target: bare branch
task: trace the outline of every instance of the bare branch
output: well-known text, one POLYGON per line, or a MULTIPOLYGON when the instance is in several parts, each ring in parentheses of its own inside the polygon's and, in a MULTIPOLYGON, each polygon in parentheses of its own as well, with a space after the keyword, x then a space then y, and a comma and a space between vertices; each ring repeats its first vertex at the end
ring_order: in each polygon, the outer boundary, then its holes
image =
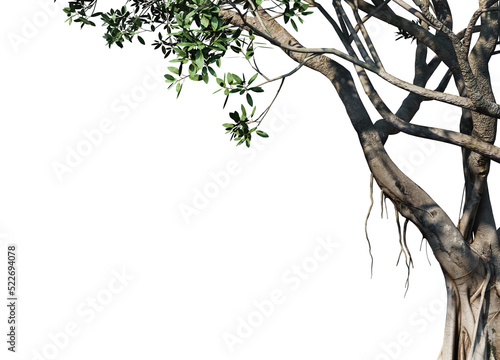
MULTIPOLYGON (((375 64, 368 54, 364 46, 360 40, 344 10, 340 0, 333 0, 333 4, 336 12, 337 12, 338 17, 342 19, 351 35, 362 57, 365 61, 367 63, 375 64)), ((351 57, 355 54, 350 53, 351 57)))
POLYGON ((292 75, 302 68, 306 63, 306 62, 310 60, 316 56, 318 56, 318 54, 312 54, 308 56, 293 69, 287 73, 277 77, 271 79, 267 78, 266 77, 266 81, 258 85, 255 86, 260 87, 268 83, 283 79, 292 75))
POLYGON ((499 163, 500 163, 500 148, 489 143, 468 135, 448 130, 442 129, 407 123, 391 112, 378 94, 365 72, 360 70, 358 74, 365 91, 374 106, 380 114, 390 125, 399 130, 410 135, 434 140, 464 147, 481 154, 499 163))
MULTIPOLYGON (((375 7, 375 9, 363 18, 361 22, 363 24, 366 22, 378 12, 388 5, 388 3, 392 0, 385 0, 384 2, 379 5, 375 7)), ((357 32, 359 30, 360 24, 358 24, 355 28, 355 32, 357 32)))
POLYGON ((488 0, 477 9, 472 16, 466 29, 463 42, 463 45, 467 52, 468 52, 474 28, 477 21, 487 8, 491 7, 494 3, 498 2, 498 0, 488 0))
POLYGON ((356 4, 349 2, 351 6, 354 15, 357 22, 356 28, 352 30, 355 34, 357 28, 359 27, 370 52, 372 58, 377 66, 382 69, 384 68, 380 58, 372 41, 367 31, 361 18, 356 4))

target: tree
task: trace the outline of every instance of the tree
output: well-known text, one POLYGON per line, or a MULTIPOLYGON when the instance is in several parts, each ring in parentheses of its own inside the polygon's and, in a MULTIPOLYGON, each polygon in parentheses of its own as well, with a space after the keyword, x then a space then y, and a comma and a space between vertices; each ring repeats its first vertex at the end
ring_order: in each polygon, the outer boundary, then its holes
POLYGON ((500 117, 500 105, 495 102, 489 66, 499 38, 498 1, 481 0, 465 28, 454 33, 451 7, 446 0, 414 0, 413 5, 401 0, 345 1, 333 0, 331 11, 313 0, 237 0, 129 1, 122 8, 99 11, 96 0, 71 1, 65 11, 69 21, 95 27, 95 18, 100 18, 106 28, 104 36, 107 44, 122 47, 126 41, 146 44, 146 33, 155 38, 152 45, 178 66, 169 66, 165 79, 180 94, 186 80, 209 82, 212 76, 226 97, 224 107, 230 96, 243 95, 245 103, 239 109, 229 113, 232 122, 222 124, 232 140, 250 147, 252 136, 269 136, 259 126, 265 126, 265 116, 278 93, 263 112, 258 113, 253 98, 266 84, 278 81, 283 85, 285 79, 303 67, 307 67, 325 76, 335 88, 351 121, 372 176, 371 189, 375 180, 383 195, 393 203, 397 213, 405 219, 400 241, 401 253, 409 270, 413 262, 405 237, 408 222, 414 224, 430 246, 441 268, 446 282, 448 306, 443 346, 439 359, 500 359, 500 336, 497 331, 500 309, 500 293, 497 287, 497 268, 500 264, 500 231, 495 224, 487 180, 491 161, 500 162, 500 148, 494 146, 496 131, 496 119, 500 117), (455 224, 447 213, 420 187, 397 167, 384 147, 388 138, 402 132, 409 135, 461 146, 464 178, 463 207, 459 221, 455 224), (413 82, 409 82, 387 72, 365 25, 369 21, 379 21, 398 32, 395 40, 408 40, 415 44, 415 60, 408 72, 414 72, 413 82), (410 123, 425 101, 439 101, 461 109, 459 132, 410 123), (332 33, 320 35, 322 39, 335 35, 340 47, 307 48, 291 34, 307 23, 312 8, 332 26, 332 33), (260 71, 254 51, 263 44, 259 40, 282 50, 299 65, 277 78, 270 78, 260 71), (370 78, 372 74, 409 93, 396 112, 391 111, 375 88, 370 78), (221 76, 217 74, 223 59, 231 52, 239 54, 250 63, 255 73, 249 77, 228 72, 221 76), (369 101, 382 118, 374 122, 356 87, 354 77, 358 78, 369 101), (437 76, 440 64, 447 70, 433 90, 428 84, 437 76), (453 85, 457 95, 446 90, 453 85), (407 17, 399 15, 402 9, 407 17))

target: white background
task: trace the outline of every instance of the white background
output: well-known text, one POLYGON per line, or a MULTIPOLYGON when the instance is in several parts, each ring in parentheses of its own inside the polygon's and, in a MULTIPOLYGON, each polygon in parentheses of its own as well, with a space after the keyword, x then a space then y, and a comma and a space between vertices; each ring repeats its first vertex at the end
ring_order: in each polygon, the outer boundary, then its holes
MULTIPOLYGON (((64 24, 63 2, 6 2, 1 17, 2 37, 0 152, 0 278, 2 298, 6 298, 6 248, 11 242, 18 245, 19 318, 18 349, 15 359, 135 359, 139 358, 192 359, 324 359, 341 358, 368 360, 437 358, 443 334, 445 306, 441 270, 429 251, 431 267, 420 245, 420 236, 410 224, 408 241, 414 260, 408 293, 404 298, 407 270, 403 262, 395 266, 400 249, 393 207, 388 203, 389 219, 380 219, 380 191, 374 187, 375 205, 369 222, 375 274, 370 280, 370 262, 363 224, 369 205, 369 173, 355 134, 332 86, 321 76, 305 69, 288 79, 262 129, 272 136, 259 141, 249 150, 233 146, 221 125, 239 104, 236 98, 222 110, 223 96, 210 94, 218 88, 217 84, 186 83, 178 101, 162 80, 167 66, 159 51, 135 43, 122 49, 105 47, 101 28, 84 30, 64 24), (103 121, 111 122, 111 130, 59 179, 54 170, 54 163, 66 164, 66 156, 86 141, 85 132, 95 132, 103 121), (260 320, 240 342, 228 347, 227 336, 237 336, 242 324, 260 320), (183 218, 180 207, 196 205, 201 193, 209 196, 197 214, 183 218), (334 243, 332 254, 321 251, 323 262, 315 261, 320 239, 334 243), (267 303, 278 291, 281 301, 259 316, 257 303, 267 303), (299 282, 290 272, 294 265, 306 268, 307 277, 299 282), (230 175, 220 175, 228 166, 237 169, 230 175), (115 281, 117 273, 126 274, 128 280, 115 281), (216 186, 212 174, 217 174, 224 181, 216 186), (90 307, 94 297, 97 308, 90 307)), ((386 145, 394 160, 444 207, 454 220, 458 216, 462 186, 460 149, 399 134, 386 145)), ((414 43, 395 40, 394 31, 373 22, 370 26, 387 70, 411 81, 414 43), (395 46, 402 46, 403 52, 394 53, 395 46)), ((425 103, 415 122, 458 130, 457 111, 443 105, 425 103)), ((296 66, 280 53, 262 49, 257 54, 264 70, 274 77, 296 66)), ((333 35, 316 35, 325 25, 317 18, 303 35, 305 46, 331 46, 333 35)), ((375 82, 394 111, 406 93, 375 82)), ((7 307, 1 306, 2 359, 6 355, 7 307)), ((254 98, 262 111, 277 87, 271 85, 266 93, 254 98)), ((247 70, 237 58, 226 61, 226 71, 247 70)), ((459 16, 464 8, 456 10, 458 30, 467 21, 459 16)), ((498 178, 498 168, 493 164, 492 176, 498 178)), ((498 190, 492 189, 492 199, 499 199, 498 190)))

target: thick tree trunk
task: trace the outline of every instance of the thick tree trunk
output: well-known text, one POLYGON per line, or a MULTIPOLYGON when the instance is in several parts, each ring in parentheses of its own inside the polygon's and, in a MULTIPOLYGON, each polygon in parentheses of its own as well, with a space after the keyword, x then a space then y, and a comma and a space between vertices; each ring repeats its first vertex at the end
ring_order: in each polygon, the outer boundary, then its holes
POLYGON ((457 279, 445 275, 448 301, 443 348, 438 360, 500 360, 500 354, 500 298, 496 283, 496 277, 493 265, 482 258, 478 265, 478 270, 457 279), (481 279, 479 272, 485 272, 481 279))

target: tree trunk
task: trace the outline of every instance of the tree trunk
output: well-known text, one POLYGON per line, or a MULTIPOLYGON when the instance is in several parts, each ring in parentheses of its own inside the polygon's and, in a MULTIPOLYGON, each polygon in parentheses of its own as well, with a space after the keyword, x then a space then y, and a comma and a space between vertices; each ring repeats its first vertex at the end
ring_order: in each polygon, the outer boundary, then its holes
POLYGON ((458 279, 453 279, 445 274, 448 300, 443 348, 438 360, 500 360, 500 354, 500 299, 500 295, 496 284, 495 267, 492 263, 481 257, 477 270, 458 279))

